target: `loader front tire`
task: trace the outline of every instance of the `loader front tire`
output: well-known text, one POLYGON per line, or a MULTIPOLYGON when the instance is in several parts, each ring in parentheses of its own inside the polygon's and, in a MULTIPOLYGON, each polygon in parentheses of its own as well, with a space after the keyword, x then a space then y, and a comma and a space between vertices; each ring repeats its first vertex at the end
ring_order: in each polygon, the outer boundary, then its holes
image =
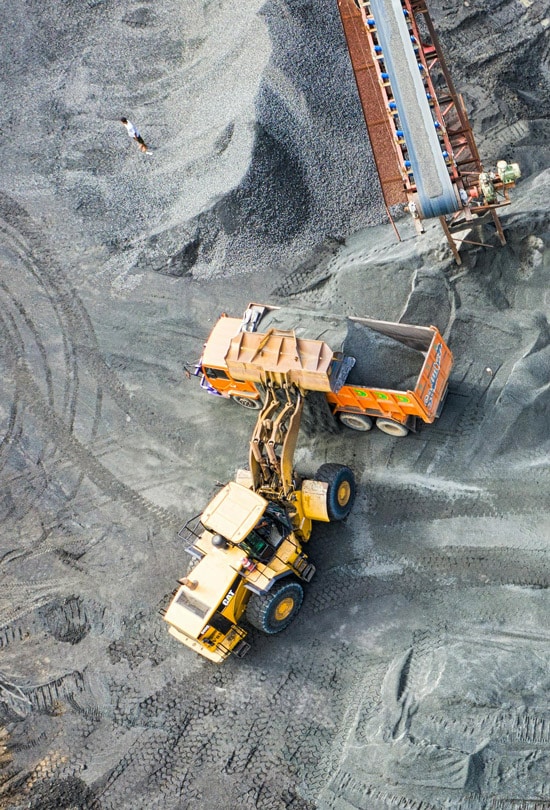
POLYGON ((302 585, 298 581, 285 579, 275 583, 270 591, 264 594, 252 594, 246 608, 246 619, 252 626, 269 635, 278 633, 285 629, 293 620, 301 607, 304 593, 302 585))
POLYGON ((355 486, 355 478, 352 470, 348 466, 332 463, 328 463, 321 466, 316 474, 315 479, 328 484, 327 495, 327 513, 331 521, 340 521, 346 518, 349 514, 352 508, 355 498, 356 487, 355 486))

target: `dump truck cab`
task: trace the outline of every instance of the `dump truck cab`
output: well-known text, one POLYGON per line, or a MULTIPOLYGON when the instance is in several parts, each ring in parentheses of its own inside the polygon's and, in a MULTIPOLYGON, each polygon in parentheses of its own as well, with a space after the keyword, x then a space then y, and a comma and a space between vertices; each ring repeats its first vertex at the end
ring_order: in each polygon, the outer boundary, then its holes
POLYGON ((243 319, 229 317, 223 314, 216 323, 204 347, 203 354, 196 368, 196 373, 201 379, 201 387, 209 393, 216 394, 226 398, 231 398, 240 405, 253 409, 261 408, 261 392, 254 383, 246 380, 235 379, 230 373, 225 360, 226 353, 233 337, 239 332, 243 325, 243 319))

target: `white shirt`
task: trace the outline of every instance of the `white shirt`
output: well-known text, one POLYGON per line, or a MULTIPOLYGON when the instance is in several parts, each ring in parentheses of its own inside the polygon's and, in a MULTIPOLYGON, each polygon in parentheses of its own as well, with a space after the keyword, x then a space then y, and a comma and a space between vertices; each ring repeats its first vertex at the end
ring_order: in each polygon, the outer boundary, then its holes
POLYGON ((139 132, 132 122, 128 120, 124 126, 126 127, 129 137, 134 138, 139 137, 139 132))

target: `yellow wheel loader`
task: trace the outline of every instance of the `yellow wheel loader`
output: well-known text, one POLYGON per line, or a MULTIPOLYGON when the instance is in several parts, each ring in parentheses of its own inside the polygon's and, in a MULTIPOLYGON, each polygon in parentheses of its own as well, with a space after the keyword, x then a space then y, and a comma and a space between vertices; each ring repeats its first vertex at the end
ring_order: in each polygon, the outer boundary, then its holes
POLYGON ((323 341, 300 340, 291 332, 272 332, 242 343, 238 350, 244 373, 263 386, 264 402, 250 441, 249 468, 238 471, 235 479, 220 490, 200 515, 187 522, 180 533, 193 559, 186 576, 181 579, 163 619, 170 625, 169 631, 176 639, 213 662, 220 663, 231 653, 241 657, 249 650, 243 621, 268 634, 275 634, 286 628, 300 609, 304 594, 303 584, 310 581, 316 570, 303 549, 312 534, 313 521, 340 521, 347 517, 354 502, 355 482, 352 470, 341 464, 322 464, 314 479, 301 479, 292 466, 305 395, 312 390, 338 389, 344 378, 341 367, 344 357, 336 357, 323 341))

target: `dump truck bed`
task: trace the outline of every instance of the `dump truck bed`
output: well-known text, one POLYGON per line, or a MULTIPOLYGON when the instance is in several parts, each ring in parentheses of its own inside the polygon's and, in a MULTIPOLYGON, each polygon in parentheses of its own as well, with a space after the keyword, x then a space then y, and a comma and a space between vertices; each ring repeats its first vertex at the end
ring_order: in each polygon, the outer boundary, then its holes
POLYGON ((354 358, 356 362, 339 392, 327 391, 325 396, 336 412, 367 413, 376 416, 384 416, 403 423, 414 416, 429 424, 436 418, 445 395, 452 366, 452 354, 436 327, 412 325, 353 316, 341 316, 287 307, 281 309, 269 308, 259 322, 257 328, 261 333, 272 329, 289 330, 293 328, 297 336, 306 335, 329 344, 332 350, 354 358))
POLYGON ((375 374, 381 366, 382 343, 378 342, 377 360, 369 374, 368 357, 364 358, 364 376, 358 377, 356 367, 336 396, 332 393, 327 394, 327 400, 339 411, 381 415, 402 422, 411 417, 417 417, 430 424, 437 417, 446 392, 452 364, 452 354, 437 328, 381 321, 367 318, 349 317, 349 321, 359 327, 363 327, 388 340, 386 344, 388 362, 384 367, 385 385, 381 379, 374 379, 375 374), (404 375, 404 385, 397 381, 400 375, 404 375), (407 350, 406 356, 399 346, 407 350))

